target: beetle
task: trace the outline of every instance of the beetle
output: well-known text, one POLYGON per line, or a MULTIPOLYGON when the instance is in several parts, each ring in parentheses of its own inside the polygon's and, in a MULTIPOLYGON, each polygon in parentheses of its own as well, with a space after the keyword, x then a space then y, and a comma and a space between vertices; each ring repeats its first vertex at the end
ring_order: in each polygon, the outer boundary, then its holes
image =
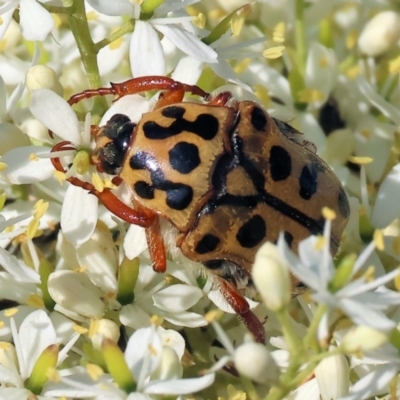
MULTIPOLYGON (((68 181, 87 190, 96 196, 113 213, 129 223, 144 227, 154 270, 161 273, 166 270, 166 248, 159 221, 167 220, 176 235, 176 245, 187 258, 200 262, 211 271, 220 290, 227 301, 260 343, 265 341, 263 325, 252 312, 240 288, 251 284, 251 267, 257 251, 265 241, 276 242, 281 231, 290 247, 296 252, 299 242, 312 234, 321 234, 324 226, 321 210, 325 206, 335 211, 337 218, 333 221, 330 247, 333 254, 337 252, 341 235, 349 216, 349 203, 342 185, 327 164, 317 156, 315 146, 305 140, 303 135, 288 124, 272 117, 258 104, 252 101, 237 101, 228 91, 212 96, 196 86, 184 84, 162 75, 136 78, 104 88, 82 91, 69 99, 70 105, 94 96, 115 95, 117 100, 125 95, 161 89, 161 94, 153 110, 145 113, 136 124, 125 115, 116 114, 104 126, 92 128, 96 143, 91 159, 98 171, 117 176, 114 182, 124 182, 131 190, 132 206, 126 205, 108 189, 99 192, 92 184, 70 176, 68 181), (202 102, 183 101, 188 92, 200 97, 202 102)), ((53 150, 71 149, 70 142, 60 142, 53 150)), ((65 171, 58 158, 52 158, 53 165, 60 171, 65 171)))

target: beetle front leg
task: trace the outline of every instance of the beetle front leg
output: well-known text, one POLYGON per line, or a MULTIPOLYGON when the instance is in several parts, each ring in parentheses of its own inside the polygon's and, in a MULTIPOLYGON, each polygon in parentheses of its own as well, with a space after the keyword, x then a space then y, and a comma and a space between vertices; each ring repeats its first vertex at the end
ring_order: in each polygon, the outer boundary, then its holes
POLYGON ((253 335, 256 341, 259 343, 265 344, 265 331, 263 325, 256 315, 251 311, 248 303, 241 293, 239 291, 235 285, 222 278, 218 278, 218 284, 221 292, 229 304, 233 309, 240 317, 243 321, 247 328, 253 335))
POLYGON ((161 90, 176 91, 184 93, 189 92, 195 95, 208 99, 211 95, 194 85, 189 85, 178 82, 171 78, 160 76, 146 76, 131 79, 121 83, 111 83, 111 87, 86 90, 80 93, 73 95, 68 101, 70 105, 72 105, 86 98, 90 98, 96 96, 114 95, 118 97, 114 101, 126 95, 141 93, 152 90, 161 90))

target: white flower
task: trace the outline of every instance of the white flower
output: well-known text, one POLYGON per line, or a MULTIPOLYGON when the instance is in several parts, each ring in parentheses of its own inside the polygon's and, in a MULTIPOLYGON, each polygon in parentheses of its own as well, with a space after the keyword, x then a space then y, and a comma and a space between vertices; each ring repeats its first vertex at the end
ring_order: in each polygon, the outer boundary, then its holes
POLYGON ((399 274, 398 269, 369 282, 364 275, 350 282, 349 281, 362 267, 375 248, 373 241, 360 255, 348 273, 347 283, 343 282, 344 286, 340 288, 332 289, 331 283, 335 275, 335 269, 329 251, 329 236, 325 230, 325 244, 320 250, 317 246, 318 239, 313 236, 301 242, 298 249, 299 257, 295 256, 290 250, 282 236, 278 239, 278 246, 292 273, 302 282, 312 290, 311 295, 316 302, 326 304, 328 308, 328 312, 321 323, 319 334, 320 338, 326 336, 329 313, 338 308, 357 324, 367 326, 382 331, 387 332, 395 327, 395 322, 386 317, 385 312, 390 306, 400 304, 400 294, 386 289, 383 285, 392 280, 399 274))
POLYGON ((10 23, 13 13, 18 6, 19 8, 20 24, 24 38, 31 41, 43 41, 51 31, 54 25, 54 21, 50 13, 43 8, 37 0, 9 0, 7 1, 3 1, 0 5, 0 15, 3 21, 0 27, 0 39, 2 38, 10 23))
MULTIPOLYGON (((6 357, 7 362, 0 361, 0 398, 11 398, 12 394, 20 393, 26 396, 30 393, 30 389, 29 385, 36 385, 31 379, 35 379, 38 372, 35 367, 37 362, 41 362, 42 369, 39 373, 45 376, 47 369, 53 368, 65 360, 70 349, 79 337, 76 333, 65 346, 63 351, 59 352, 57 345, 58 342, 56 332, 49 317, 43 310, 36 310, 28 315, 21 324, 18 331, 15 322, 11 316, 11 328, 15 350, 15 357, 6 357)), ((42 394, 46 395, 46 391, 43 386, 34 388, 40 390, 42 394)), ((42 386, 47 381, 42 379, 42 386)))
MULTIPOLYGON (((198 287, 196 283, 192 284, 185 282, 187 284, 175 284, 168 286, 163 276, 153 271, 152 267, 146 262, 142 262, 139 270, 139 274, 134 291, 135 299, 133 303, 123 306, 120 315, 121 322, 125 325, 136 329, 150 325, 150 319, 152 315, 157 315, 178 326, 193 327, 197 327, 207 325, 206 321, 202 315, 188 310, 195 305, 204 296, 202 290, 198 287)), ((185 275, 185 271, 183 267, 174 266, 174 264, 169 262, 167 266, 167 270, 169 274, 174 274, 174 269, 178 267, 181 272, 180 276, 185 275)))
POLYGON ((217 53, 202 42, 194 33, 194 26, 190 24, 193 18, 182 14, 184 7, 188 4, 174 0, 165 2, 161 7, 157 8, 153 18, 143 21, 139 20, 140 8, 138 4, 133 4, 125 0, 121 0, 118 2, 110 2, 106 0, 90 0, 89 3, 93 8, 103 14, 116 16, 121 15, 129 15, 136 20, 135 25, 130 44, 130 59, 132 75, 136 77, 148 75, 164 75, 166 72, 165 54, 157 32, 158 31, 184 53, 197 60, 208 63, 215 63, 217 59, 217 53), (178 13, 178 16, 170 16, 166 17, 167 13, 172 12, 178 13), (184 27, 178 27, 179 23, 184 27))
MULTIPOLYGON (((113 399, 153 399, 152 395, 157 396, 161 395, 168 396, 190 394, 201 390, 209 386, 214 382, 215 374, 211 373, 198 378, 181 379, 180 356, 172 347, 163 343, 163 338, 154 326, 137 330, 129 339, 124 355, 126 365, 132 378, 126 377, 124 383, 129 387, 118 388, 104 374, 91 381, 83 373, 78 380, 71 377, 61 379, 71 389, 76 388, 90 392, 113 399), (131 383, 126 383, 129 378, 131 383)), ((118 360, 119 364, 113 366, 115 380, 119 383, 119 368, 124 368, 122 360, 118 360)), ((116 355, 118 350, 107 343, 103 345, 103 352, 109 351, 111 355, 116 355)), ((184 343, 182 339, 179 353, 183 353, 184 343)))

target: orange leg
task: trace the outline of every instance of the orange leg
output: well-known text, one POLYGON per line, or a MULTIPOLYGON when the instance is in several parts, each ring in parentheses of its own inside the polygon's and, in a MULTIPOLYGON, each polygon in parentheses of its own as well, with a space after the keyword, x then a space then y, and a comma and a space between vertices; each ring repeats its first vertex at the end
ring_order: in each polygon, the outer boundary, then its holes
POLYGON ((134 78, 122 83, 111 83, 111 88, 103 88, 86 90, 71 97, 68 102, 72 105, 86 98, 90 98, 96 96, 115 95, 116 97, 115 101, 126 95, 140 93, 152 90, 169 90, 173 91, 178 90, 183 90, 183 92, 190 92, 206 99, 210 98, 209 94, 198 87, 194 85, 189 85, 178 82, 171 78, 159 76, 148 76, 144 77, 134 78))
POLYGON ((218 284, 221 292, 224 296, 227 301, 234 310, 240 317, 243 321, 247 328, 253 335, 256 341, 260 343, 265 344, 265 333, 264 328, 262 323, 250 309, 248 304, 246 300, 234 284, 231 283, 220 277, 218 284))
MULTIPOLYGON (((91 183, 83 181, 75 177, 68 177, 67 181, 76 186, 81 187, 97 197, 107 209, 120 218, 128 223, 137 225, 146 228, 150 227, 154 222, 155 218, 155 214, 147 210, 135 210, 128 206, 120 200, 108 189, 101 192, 96 189, 91 183)), ((52 152, 66 150, 74 150, 70 142, 65 141, 59 143, 53 147, 52 152)), ((56 170, 66 173, 58 157, 53 157, 51 161, 56 170)))
POLYGON ((158 273, 162 273, 166 271, 166 263, 167 265, 165 245, 163 238, 160 232, 159 220, 158 216, 155 216, 154 221, 150 227, 146 228, 146 237, 150 254, 150 257, 153 262, 153 270, 158 273))

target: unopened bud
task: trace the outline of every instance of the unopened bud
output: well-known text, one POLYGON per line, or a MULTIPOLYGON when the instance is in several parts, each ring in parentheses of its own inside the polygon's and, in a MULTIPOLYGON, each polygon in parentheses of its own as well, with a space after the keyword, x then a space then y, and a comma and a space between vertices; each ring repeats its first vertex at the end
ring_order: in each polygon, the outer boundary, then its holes
POLYGON ((342 348, 347 352, 352 353, 358 353, 373 350, 385 344, 389 340, 388 335, 382 332, 366 326, 357 326, 349 331, 344 337, 341 344, 342 348))
POLYGON ((400 14, 393 11, 384 11, 374 16, 365 26, 358 40, 358 46, 361 52, 368 56, 375 57, 380 55, 397 45, 400 38, 400 14))
POLYGON ((270 310, 275 312, 280 310, 288 305, 291 299, 291 285, 289 271, 276 246, 267 242, 257 252, 252 272, 252 276, 256 287, 260 294, 266 307, 270 310))
POLYGON ((274 359, 271 354, 266 348, 265 346, 259 343, 251 342, 246 342, 237 348, 234 355, 234 361, 237 371, 242 375, 258 383, 270 384, 278 381, 280 375, 280 371, 274 359))
POLYGON ((56 74, 54 70, 47 66, 43 65, 35 65, 30 68, 26 75, 26 85, 28 90, 31 91, 44 88, 52 90, 58 94, 62 96, 63 91, 62 87, 59 82, 56 74))
POLYGON ((92 341, 93 347, 97 349, 97 350, 101 350, 101 346, 104 339, 108 339, 116 343, 118 342, 120 336, 120 332, 118 327, 116 323, 108 319, 101 319, 99 320, 92 320, 89 332, 89 336, 92 341))

